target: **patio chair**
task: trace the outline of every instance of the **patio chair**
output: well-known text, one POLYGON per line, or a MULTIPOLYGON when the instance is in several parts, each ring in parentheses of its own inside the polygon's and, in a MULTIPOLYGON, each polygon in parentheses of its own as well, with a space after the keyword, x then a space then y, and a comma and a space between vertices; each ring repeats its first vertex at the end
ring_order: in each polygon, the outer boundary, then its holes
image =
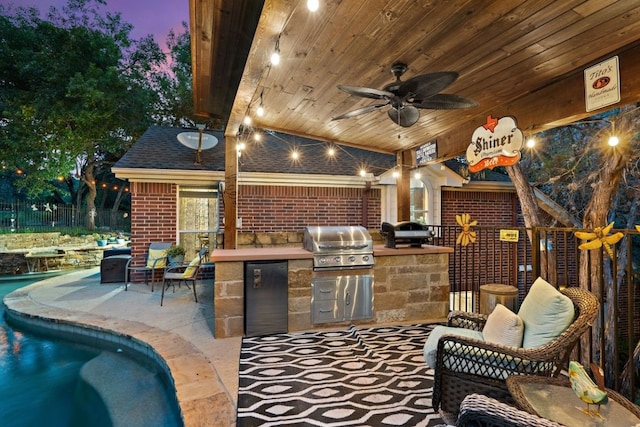
POLYGON ((599 304, 594 294, 580 288, 568 288, 558 291, 540 277, 534 284, 522 304, 517 317, 522 316, 524 337, 521 345, 505 345, 485 340, 482 333, 490 316, 456 311, 449 313, 448 326, 437 326, 425 344, 425 359, 434 369, 433 407, 450 419, 458 414, 460 404, 467 395, 474 393, 486 395, 507 403, 514 403, 505 382, 508 375, 533 375, 556 377, 562 369, 567 369, 570 354, 582 334, 586 332, 596 319, 599 304), (555 337, 542 340, 536 335, 540 327, 536 322, 545 325, 546 319, 553 319, 558 312, 554 300, 561 301, 568 308, 563 315, 567 318, 567 325, 556 331, 555 337), (427 351, 437 345, 435 355, 427 351), (547 301, 535 299, 541 296, 547 301), (442 328, 435 336, 436 328, 442 328), (532 314, 539 319, 531 319, 532 314), (436 342, 429 342, 433 338, 436 342))
POLYGON ((173 291, 175 294, 175 285, 177 281, 179 286, 184 282, 187 288, 190 288, 189 283, 191 284, 193 291, 195 302, 198 302, 196 291, 196 281, 199 269, 208 252, 207 247, 202 247, 194 259, 187 265, 170 265, 166 267, 163 275, 161 301, 160 305, 162 306, 166 288, 173 285, 173 291))
POLYGON ((163 271, 167 263, 167 259, 166 250, 173 245, 171 242, 151 242, 147 252, 144 256, 144 260, 140 260, 141 257, 133 257, 127 262, 126 271, 125 290, 126 292, 131 276, 131 272, 140 272, 144 273, 145 280, 145 284, 148 285, 149 276, 151 276, 151 290, 154 291, 154 286, 156 271, 159 275, 163 271))

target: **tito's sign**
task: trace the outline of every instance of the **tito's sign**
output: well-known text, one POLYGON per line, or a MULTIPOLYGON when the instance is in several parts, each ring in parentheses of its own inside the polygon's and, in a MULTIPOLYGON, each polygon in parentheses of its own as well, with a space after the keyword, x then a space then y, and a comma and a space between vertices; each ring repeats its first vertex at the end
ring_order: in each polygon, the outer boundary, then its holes
POLYGON ((514 165, 520 160, 520 151, 523 147, 524 141, 523 134, 521 130, 517 128, 515 118, 507 116, 499 119, 488 116, 486 123, 475 130, 472 137, 472 141, 467 149, 466 154, 470 172, 477 172, 487 168, 492 169, 497 166, 509 166, 514 165))

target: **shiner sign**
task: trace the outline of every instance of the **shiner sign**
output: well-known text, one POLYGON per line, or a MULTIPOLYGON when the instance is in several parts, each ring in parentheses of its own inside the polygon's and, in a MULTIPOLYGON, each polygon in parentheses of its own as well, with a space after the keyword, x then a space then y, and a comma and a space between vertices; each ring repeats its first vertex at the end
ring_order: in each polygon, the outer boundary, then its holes
POLYGON ((492 169, 497 166, 510 166, 514 165, 519 161, 524 143, 523 133, 517 127, 515 118, 507 116, 499 119, 488 116, 486 123, 475 130, 472 137, 472 141, 466 151, 466 155, 470 172, 478 172, 487 168, 492 169))

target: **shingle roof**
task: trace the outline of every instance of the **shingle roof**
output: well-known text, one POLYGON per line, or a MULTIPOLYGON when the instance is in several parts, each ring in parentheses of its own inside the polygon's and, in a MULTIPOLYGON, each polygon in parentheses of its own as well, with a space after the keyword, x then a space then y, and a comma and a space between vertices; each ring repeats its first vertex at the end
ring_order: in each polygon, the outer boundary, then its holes
MULTIPOLYGON (((336 153, 333 158, 327 156, 327 150, 331 145, 324 142, 277 133, 263 133, 261 142, 256 142, 249 138, 239 160, 239 167, 241 172, 341 175, 356 175, 362 167, 377 176, 394 167, 396 160, 395 156, 351 147, 334 145, 336 153), (292 160, 290 154, 295 149, 300 154, 297 161, 292 160)), ((115 164, 115 168, 193 170, 225 171, 225 138, 222 132, 206 131, 206 133, 215 136, 219 141, 217 145, 211 149, 202 151, 201 165, 195 165, 195 151, 182 145, 177 139, 178 133, 196 130, 159 126, 151 126, 122 158, 115 164)))

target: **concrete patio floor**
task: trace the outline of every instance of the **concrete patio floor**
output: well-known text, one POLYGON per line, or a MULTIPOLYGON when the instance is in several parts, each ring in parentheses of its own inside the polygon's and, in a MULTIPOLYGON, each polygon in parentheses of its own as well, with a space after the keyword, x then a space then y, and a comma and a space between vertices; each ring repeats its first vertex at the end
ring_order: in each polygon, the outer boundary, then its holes
POLYGON ((99 267, 74 272, 46 279, 16 291, 5 298, 7 310, 23 313, 36 318, 56 320, 60 323, 78 325, 129 337, 150 345, 166 362, 175 383, 177 398, 182 411, 185 426, 235 426, 238 383, 238 367, 241 338, 215 339, 213 333, 213 280, 199 281, 197 287, 198 303, 194 302, 192 291, 184 287, 176 288, 175 294, 170 287, 165 293, 164 306, 160 306, 161 287, 157 283, 154 292, 145 283, 135 283, 125 292, 123 283, 100 284, 99 267))

